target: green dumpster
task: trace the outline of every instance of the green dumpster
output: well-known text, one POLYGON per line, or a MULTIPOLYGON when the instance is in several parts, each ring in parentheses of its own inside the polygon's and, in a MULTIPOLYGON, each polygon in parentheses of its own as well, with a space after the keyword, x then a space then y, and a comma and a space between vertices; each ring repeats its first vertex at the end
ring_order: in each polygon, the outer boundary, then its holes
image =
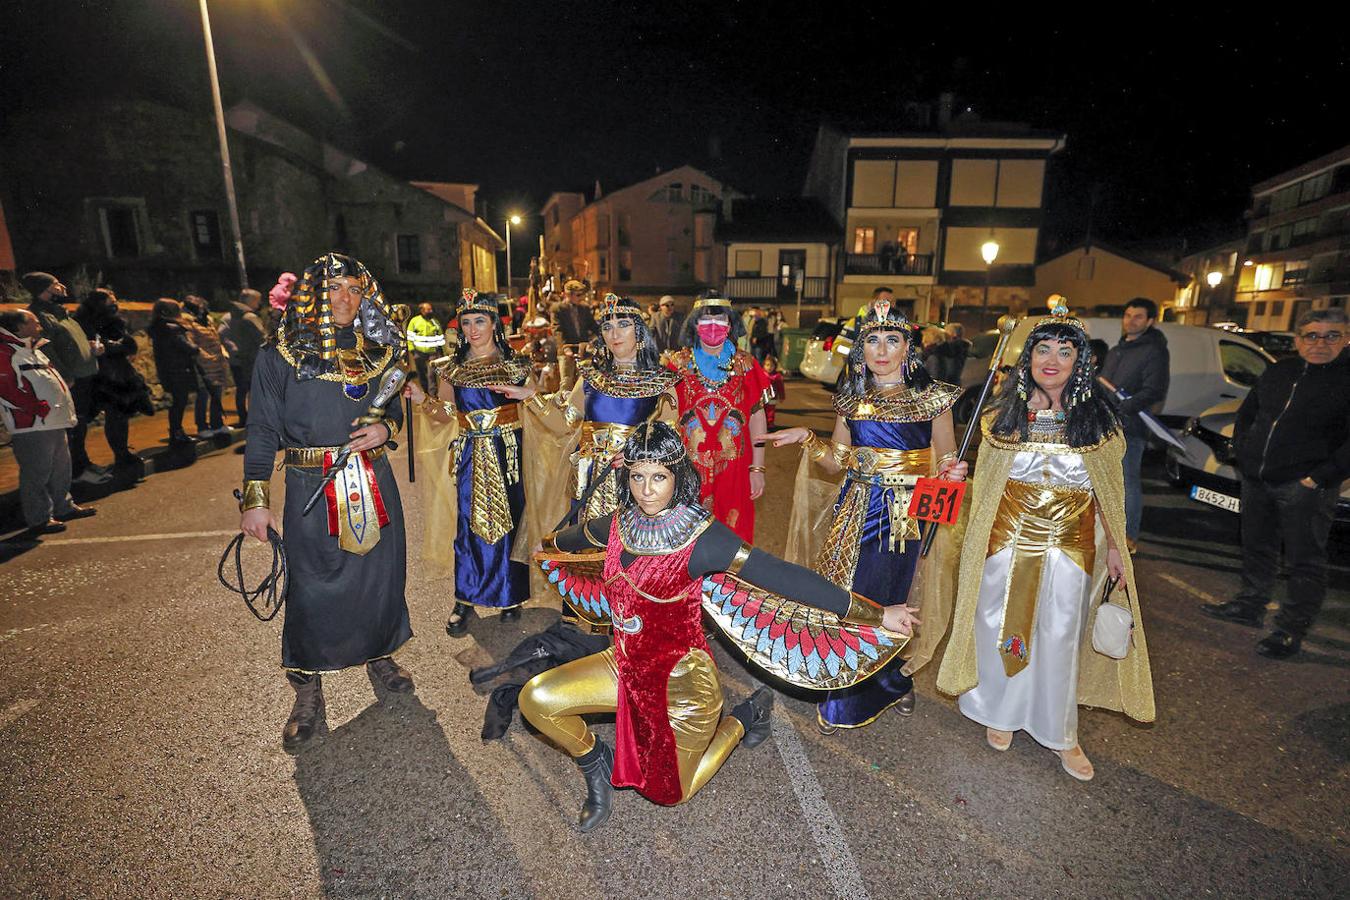
POLYGON ((813 330, 808 328, 781 328, 780 332, 781 348, 780 369, 785 372, 796 372, 802 362, 807 344, 813 334, 813 330))

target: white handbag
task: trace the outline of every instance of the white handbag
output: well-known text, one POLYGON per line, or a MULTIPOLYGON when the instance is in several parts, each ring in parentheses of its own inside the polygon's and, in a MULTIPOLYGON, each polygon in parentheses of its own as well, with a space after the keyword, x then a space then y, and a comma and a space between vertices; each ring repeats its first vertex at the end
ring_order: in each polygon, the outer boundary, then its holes
MULTIPOLYGON (((1128 607, 1110 603, 1110 597, 1119 580, 1109 577, 1105 583, 1093 628, 1092 643, 1094 651, 1114 659, 1123 659, 1127 655, 1134 625, 1131 613, 1128 607)), ((1128 585, 1125 590, 1127 604, 1129 599, 1128 585)))

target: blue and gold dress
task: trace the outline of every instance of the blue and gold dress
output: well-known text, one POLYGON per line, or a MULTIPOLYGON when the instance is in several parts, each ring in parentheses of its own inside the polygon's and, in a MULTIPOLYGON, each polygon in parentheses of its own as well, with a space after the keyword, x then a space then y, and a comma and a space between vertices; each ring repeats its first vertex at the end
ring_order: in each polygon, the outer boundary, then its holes
MULTIPOLYGON (((835 407, 849 429, 851 446, 834 445, 834 458, 846 471, 828 534, 813 567, 836 584, 885 606, 904 604, 909 597, 921 546, 920 524, 906 514, 916 479, 932 475, 935 470, 932 448, 932 421, 953 406, 961 389, 938 381, 918 391, 904 386, 857 396, 836 396, 835 407)), ((868 724, 912 689, 913 681, 897 660, 872 678, 846 690, 831 691, 818 706, 818 718, 823 726, 851 728, 868 724)))
POLYGON ((456 600, 479 606, 500 609, 518 606, 530 598, 529 571, 524 564, 511 560, 511 552, 525 512, 526 500, 522 465, 521 416, 520 403, 490 389, 488 385, 522 385, 530 378, 530 360, 516 355, 509 359, 495 358, 457 362, 451 357, 433 363, 437 376, 452 387, 453 399, 444 406, 457 420, 458 434, 450 448, 450 468, 456 477, 455 493, 457 520, 453 545, 456 600))

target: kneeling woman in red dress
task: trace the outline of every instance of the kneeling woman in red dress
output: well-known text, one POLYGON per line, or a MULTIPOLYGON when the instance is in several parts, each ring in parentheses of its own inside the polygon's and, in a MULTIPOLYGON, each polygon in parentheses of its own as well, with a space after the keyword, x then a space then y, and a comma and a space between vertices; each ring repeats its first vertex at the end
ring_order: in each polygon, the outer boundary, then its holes
POLYGON ((723 693, 702 626, 702 609, 757 666, 797 686, 826 689, 857 683, 883 667, 903 646, 915 620, 904 605, 885 608, 840 588, 815 573, 753 548, 699 505, 700 479, 678 434, 669 425, 658 422, 639 425, 625 445, 619 477, 620 508, 613 516, 590 520, 546 538, 538 559, 553 585, 580 616, 593 624, 612 623, 614 641, 609 649, 537 675, 522 690, 519 707, 533 726, 575 759, 586 779, 588 792, 578 824, 583 832, 600 826, 610 815, 613 787, 633 787, 653 802, 670 806, 688 801, 717 771, 737 745, 755 746, 768 736, 773 693, 763 687, 723 716, 723 693), (614 750, 591 733, 582 715, 613 711, 617 717, 614 750))

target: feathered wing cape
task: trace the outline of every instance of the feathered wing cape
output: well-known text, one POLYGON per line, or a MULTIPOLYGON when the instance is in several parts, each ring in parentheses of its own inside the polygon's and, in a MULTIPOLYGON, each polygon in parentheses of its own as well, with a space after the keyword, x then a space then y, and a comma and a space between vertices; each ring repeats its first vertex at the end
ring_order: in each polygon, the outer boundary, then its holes
MULTIPOLYGON (((978 684, 974 624, 989 537, 1018 447, 990 436, 986 420, 978 467, 967 500, 967 519, 958 574, 958 587, 950 639, 940 666, 937 685, 942 692, 956 696, 972 689, 978 684)), ((1140 722, 1152 722, 1156 715, 1147 647, 1132 562, 1127 553, 1122 553, 1134 630, 1130 649, 1124 660, 1115 660, 1094 651, 1091 640, 1097 605, 1106 576, 1107 544, 1100 517, 1096 525, 1096 561, 1093 576, 1093 598, 1080 651, 1077 699, 1080 705, 1117 710, 1140 722)), ((1125 533, 1124 489, 1122 466, 1125 442, 1118 432, 1113 434, 1097 447, 1075 448, 1072 452, 1081 453, 1101 514, 1121 547, 1125 533)))

